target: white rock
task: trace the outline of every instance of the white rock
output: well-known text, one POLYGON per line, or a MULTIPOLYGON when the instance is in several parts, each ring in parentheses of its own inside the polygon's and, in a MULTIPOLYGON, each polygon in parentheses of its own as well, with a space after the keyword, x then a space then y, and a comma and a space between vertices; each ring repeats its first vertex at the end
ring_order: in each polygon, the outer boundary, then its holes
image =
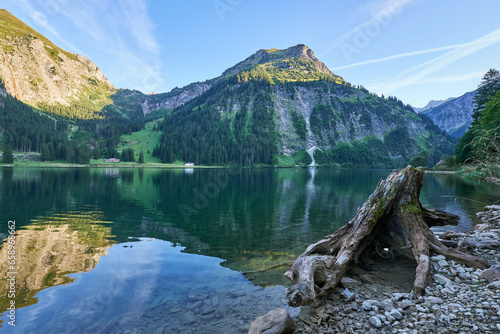
POLYGON ((439 261, 447 259, 444 257, 446 256, 441 255, 438 255, 431 257, 431 260, 435 262, 439 262, 439 261))
POLYGON ((362 283, 358 281, 348 277, 342 277, 341 282, 340 282, 343 287, 352 289, 358 287, 362 285, 362 283))
POLYGON ((500 289, 500 281, 495 281, 487 285, 487 288, 492 289, 500 289))
POLYGON ((423 313, 429 312, 428 311, 428 309, 422 307, 422 306, 417 304, 416 307, 417 311, 423 313))
POLYGON ((435 304, 440 304, 444 301, 441 298, 437 297, 436 297, 431 296, 426 299, 430 302, 428 303, 435 304))
POLYGON ((380 319, 378 317, 374 316, 370 317, 369 320, 370 324, 376 328, 380 328, 382 327, 382 323, 380 319))
POLYGON ((404 298, 410 298, 410 294, 408 293, 394 293, 393 295, 395 300, 398 301, 404 298))
POLYGON ((390 313, 386 311, 385 314, 387 320, 390 324, 394 323, 396 319, 389 314, 390 313))
POLYGON ((444 260, 440 260, 438 263, 439 266, 442 267, 448 267, 449 265, 449 263, 448 262, 444 260))
POLYGON ((291 333, 295 330, 296 326, 294 322, 286 310, 279 308, 269 312, 265 315, 260 317, 254 320, 250 326, 248 333, 250 334, 265 333, 291 333))
POLYGON ((398 306, 402 308, 402 309, 406 309, 413 305, 413 304, 410 300, 406 299, 403 300, 398 302, 398 306))
POLYGON ((395 308, 391 299, 386 299, 382 301, 382 306, 384 310, 389 312, 395 308))
POLYGON ((379 302, 376 300, 364 300, 361 307, 365 312, 368 312, 372 310, 375 305, 377 307, 380 306, 380 302, 379 302))
POLYGON ((440 321, 445 323, 449 323, 451 319, 449 318, 451 317, 444 314, 441 314, 440 319, 440 321))
POLYGON ((389 312, 389 315, 393 317, 398 320, 401 320, 403 316, 402 315, 398 310, 394 309, 393 310, 389 312))
POLYGON ((451 283, 451 280, 448 278, 444 276, 439 274, 435 274, 434 276, 434 280, 435 280, 441 284, 446 285, 446 284, 451 283))

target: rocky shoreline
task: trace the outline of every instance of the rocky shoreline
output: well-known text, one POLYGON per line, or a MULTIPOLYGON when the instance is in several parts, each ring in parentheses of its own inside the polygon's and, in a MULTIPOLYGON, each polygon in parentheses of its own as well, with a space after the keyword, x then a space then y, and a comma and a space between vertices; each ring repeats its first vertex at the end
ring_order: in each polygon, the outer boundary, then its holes
POLYGON ((407 264, 391 259, 372 260, 366 257, 343 279, 339 288, 324 301, 305 308, 299 317, 295 319, 296 327, 295 333, 468 333, 500 333, 500 228, 500 205, 486 206, 484 211, 476 215, 484 222, 463 233, 449 233, 442 236, 450 245, 456 245, 459 249, 469 251, 489 262, 493 267, 483 270, 469 267, 447 259, 443 256, 432 256, 432 283, 427 287, 425 296, 417 298, 411 290, 415 270, 407 264))

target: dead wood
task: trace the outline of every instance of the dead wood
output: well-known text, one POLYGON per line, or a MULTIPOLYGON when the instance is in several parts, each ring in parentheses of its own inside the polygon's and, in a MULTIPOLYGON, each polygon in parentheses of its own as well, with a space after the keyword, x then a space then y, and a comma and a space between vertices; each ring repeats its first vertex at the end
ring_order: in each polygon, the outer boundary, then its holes
POLYGON ((409 166, 400 171, 393 171, 385 180, 381 180, 374 191, 352 220, 334 233, 315 243, 308 246, 304 253, 295 261, 291 268, 285 275, 291 280, 293 285, 286 291, 287 301, 292 306, 307 305, 317 299, 327 296, 351 267, 356 264, 361 254, 366 250, 389 249, 391 254, 408 258, 416 263, 416 271, 414 283, 414 290, 417 296, 423 295, 430 278, 430 251, 474 267, 485 268, 489 265, 479 258, 444 246, 436 237, 429 227, 458 223, 458 217, 438 210, 430 210, 422 207, 419 198, 423 175, 423 170, 409 166))

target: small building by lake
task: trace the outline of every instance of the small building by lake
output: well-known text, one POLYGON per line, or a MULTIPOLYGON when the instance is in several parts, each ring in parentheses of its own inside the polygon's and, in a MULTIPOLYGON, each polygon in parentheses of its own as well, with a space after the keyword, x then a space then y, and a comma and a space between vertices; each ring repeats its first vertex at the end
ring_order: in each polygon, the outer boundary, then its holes
POLYGON ((195 163, 191 162, 188 162, 183 165, 189 167, 195 166, 195 163))

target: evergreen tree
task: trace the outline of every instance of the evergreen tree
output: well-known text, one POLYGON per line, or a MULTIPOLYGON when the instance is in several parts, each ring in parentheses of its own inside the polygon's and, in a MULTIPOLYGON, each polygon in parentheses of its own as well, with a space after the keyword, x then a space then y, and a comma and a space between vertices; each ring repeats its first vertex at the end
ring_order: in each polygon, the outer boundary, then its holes
POLYGON ((89 146, 85 145, 81 145, 77 147, 76 152, 76 161, 81 164, 87 164, 91 161, 90 160, 92 153, 89 146))
POLYGON ((93 151, 93 158, 97 160, 100 159, 101 159, 102 155, 101 156, 101 151, 97 148, 96 147, 93 151))
POLYGON ((481 116, 486 103, 491 99, 499 88, 500 71, 493 69, 489 69, 484 75, 482 79, 474 96, 473 101, 475 105, 472 116, 473 120, 473 125, 477 124, 478 120, 481 116))
MULTIPOLYGON (((475 105, 472 117, 473 119, 472 126, 460 139, 455 150, 457 161, 463 163, 468 161, 481 160, 479 156, 479 147, 483 147, 482 151, 488 152, 490 149, 485 149, 483 144, 489 141, 484 139, 489 136, 495 137, 496 130, 488 132, 488 136, 484 136, 485 132, 495 127, 495 125, 500 126, 495 120, 498 115, 497 109, 500 100, 500 96, 497 94, 500 88, 499 79, 500 81, 500 72, 495 69, 491 69, 486 72, 481 81, 474 97, 474 101, 475 105), (482 143, 481 146, 477 144, 482 143)), ((490 144, 495 144, 495 139, 489 140, 490 144)))
POLYGON ((140 151, 139 159, 138 162, 142 164, 143 162, 144 164, 144 155, 143 151, 140 151))
POLYGON ((126 148, 128 149, 123 149, 121 156, 121 160, 125 162, 134 162, 135 160, 134 156, 134 152, 132 148, 126 148))
POLYGON ((76 160, 76 156, 75 147, 74 149, 73 145, 69 145, 66 150, 66 161, 69 163, 74 163, 76 160))
POLYGON ((41 160, 44 161, 48 161, 48 154, 49 156, 48 149, 48 144, 46 144, 42 146, 41 155, 41 160))
POLYGON ((9 164, 13 163, 14 160, 13 153, 12 149, 10 145, 6 145, 4 148, 2 160, 3 163, 9 164))
POLYGON ((44 161, 52 161, 56 159, 56 156, 53 144, 51 143, 47 143, 42 146, 41 155, 41 159, 44 161))

